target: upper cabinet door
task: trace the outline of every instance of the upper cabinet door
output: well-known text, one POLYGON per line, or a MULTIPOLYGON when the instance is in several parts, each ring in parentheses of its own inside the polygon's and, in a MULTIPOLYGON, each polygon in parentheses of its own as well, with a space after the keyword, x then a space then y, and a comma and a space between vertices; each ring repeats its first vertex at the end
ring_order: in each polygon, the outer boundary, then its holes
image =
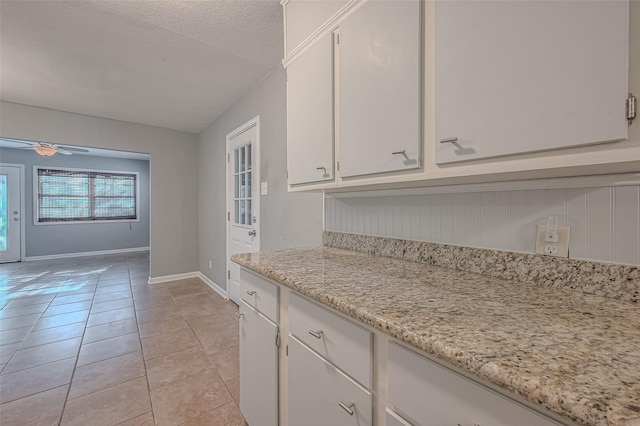
POLYGON ((339 160, 341 177, 348 177, 416 168, 420 168, 421 38, 421 13, 420 2, 416 0, 400 1, 370 0, 340 24, 338 98, 339 160))
POLYGON ((292 185, 332 180, 334 175, 333 137, 334 133, 333 122, 333 34, 329 33, 312 45, 291 63, 287 69, 287 137, 288 183, 292 185))
POLYGON ((289 54, 299 46, 309 37, 322 27, 348 3, 348 0, 290 0, 284 3, 286 26, 286 51, 285 56, 289 54))
POLYGON ((441 163, 568 147, 623 139, 627 138, 627 122, 625 118, 625 100, 628 94, 629 5, 627 1, 437 1, 435 8, 435 96, 436 163, 441 163))

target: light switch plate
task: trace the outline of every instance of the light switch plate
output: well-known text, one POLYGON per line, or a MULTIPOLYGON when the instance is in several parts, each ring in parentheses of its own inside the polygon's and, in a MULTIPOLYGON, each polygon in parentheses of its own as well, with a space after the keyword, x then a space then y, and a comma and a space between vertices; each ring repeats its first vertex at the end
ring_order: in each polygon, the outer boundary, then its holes
POLYGON ((266 182, 261 182, 260 189, 260 194, 263 195, 267 195, 268 191, 268 183, 266 182))
POLYGON ((539 224, 537 228, 536 253, 545 255, 568 258, 570 229, 569 227, 558 227, 558 242, 549 242, 545 240, 545 236, 547 229, 547 224, 539 224))

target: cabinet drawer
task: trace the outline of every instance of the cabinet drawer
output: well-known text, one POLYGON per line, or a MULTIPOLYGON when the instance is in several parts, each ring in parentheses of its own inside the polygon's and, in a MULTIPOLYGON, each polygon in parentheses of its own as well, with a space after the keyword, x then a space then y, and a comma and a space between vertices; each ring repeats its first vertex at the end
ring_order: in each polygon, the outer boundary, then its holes
POLYGON ((367 388, 371 388, 372 367, 371 363, 372 343, 372 333, 361 327, 292 292, 289 305, 290 321, 290 333, 296 337, 312 349, 345 372, 367 388))
POLYGON ((241 269, 240 274, 240 295, 241 299, 271 320, 278 323, 278 286, 252 273, 245 269, 241 269))
POLYGON ((293 338, 289 342, 289 425, 322 426, 333 425, 331 426, 364 426, 372 424, 372 394, 360 386, 316 354, 293 338))
POLYGON ((549 426, 558 424, 526 407, 460 375, 401 346, 391 342, 389 346, 388 371, 389 401, 395 411, 400 413, 414 425, 469 424, 500 426, 524 425, 531 426, 549 426))

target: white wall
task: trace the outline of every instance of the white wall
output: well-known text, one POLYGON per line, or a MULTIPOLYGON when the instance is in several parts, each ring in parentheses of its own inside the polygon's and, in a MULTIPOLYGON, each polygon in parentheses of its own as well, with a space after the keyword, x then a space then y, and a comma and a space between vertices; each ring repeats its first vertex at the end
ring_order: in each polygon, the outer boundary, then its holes
POLYGON ((571 258, 620 263, 636 265, 640 264, 640 185, 636 174, 635 184, 611 187, 472 192, 351 198, 326 198, 326 230, 450 244, 531 253, 535 251, 536 224, 544 223, 548 214, 559 216, 559 225, 571 227, 569 254, 571 258))
POLYGON ((51 157, 43 157, 30 150, 0 148, 0 160, 4 163, 21 164, 25 165, 25 187, 23 193, 25 197, 25 237, 26 257, 43 256, 145 247, 149 246, 150 215, 149 194, 149 161, 81 155, 55 155, 51 157), (81 168, 93 170, 125 171, 138 173, 139 197, 138 201, 139 221, 122 221, 89 223, 83 222, 74 222, 35 224, 33 166, 53 168, 81 168))
POLYGON ((317 193, 288 193, 286 176, 286 86, 284 69, 278 66, 249 93, 200 135, 198 148, 199 194, 200 270, 214 282, 224 288, 226 284, 226 198, 226 135, 230 132, 256 116, 260 116, 261 136, 261 181, 268 181, 268 195, 261 198, 261 250, 267 250, 290 247, 321 245, 322 229, 322 195, 317 193), (207 265, 212 260, 212 269, 207 265))
POLYGON ((76 114, 6 102, 0 102, 0 136, 10 138, 51 142, 71 145, 150 153, 151 212, 150 217, 150 275, 155 277, 190 272, 198 270, 198 177, 196 165, 198 161, 197 135, 167 129, 76 114))

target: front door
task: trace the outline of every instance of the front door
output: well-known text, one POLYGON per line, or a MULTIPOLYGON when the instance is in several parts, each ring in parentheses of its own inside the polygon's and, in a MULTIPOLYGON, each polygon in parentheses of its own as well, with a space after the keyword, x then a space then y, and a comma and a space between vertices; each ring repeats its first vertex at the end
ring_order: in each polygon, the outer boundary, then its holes
POLYGON ((21 261, 21 170, 19 167, 7 166, 0 166, 0 263, 21 261))
POLYGON ((259 121, 257 117, 249 122, 227 135, 227 267, 227 290, 229 298, 238 305, 240 300, 239 266, 230 260, 233 254, 259 251, 260 246, 259 217, 259 158, 259 121))

